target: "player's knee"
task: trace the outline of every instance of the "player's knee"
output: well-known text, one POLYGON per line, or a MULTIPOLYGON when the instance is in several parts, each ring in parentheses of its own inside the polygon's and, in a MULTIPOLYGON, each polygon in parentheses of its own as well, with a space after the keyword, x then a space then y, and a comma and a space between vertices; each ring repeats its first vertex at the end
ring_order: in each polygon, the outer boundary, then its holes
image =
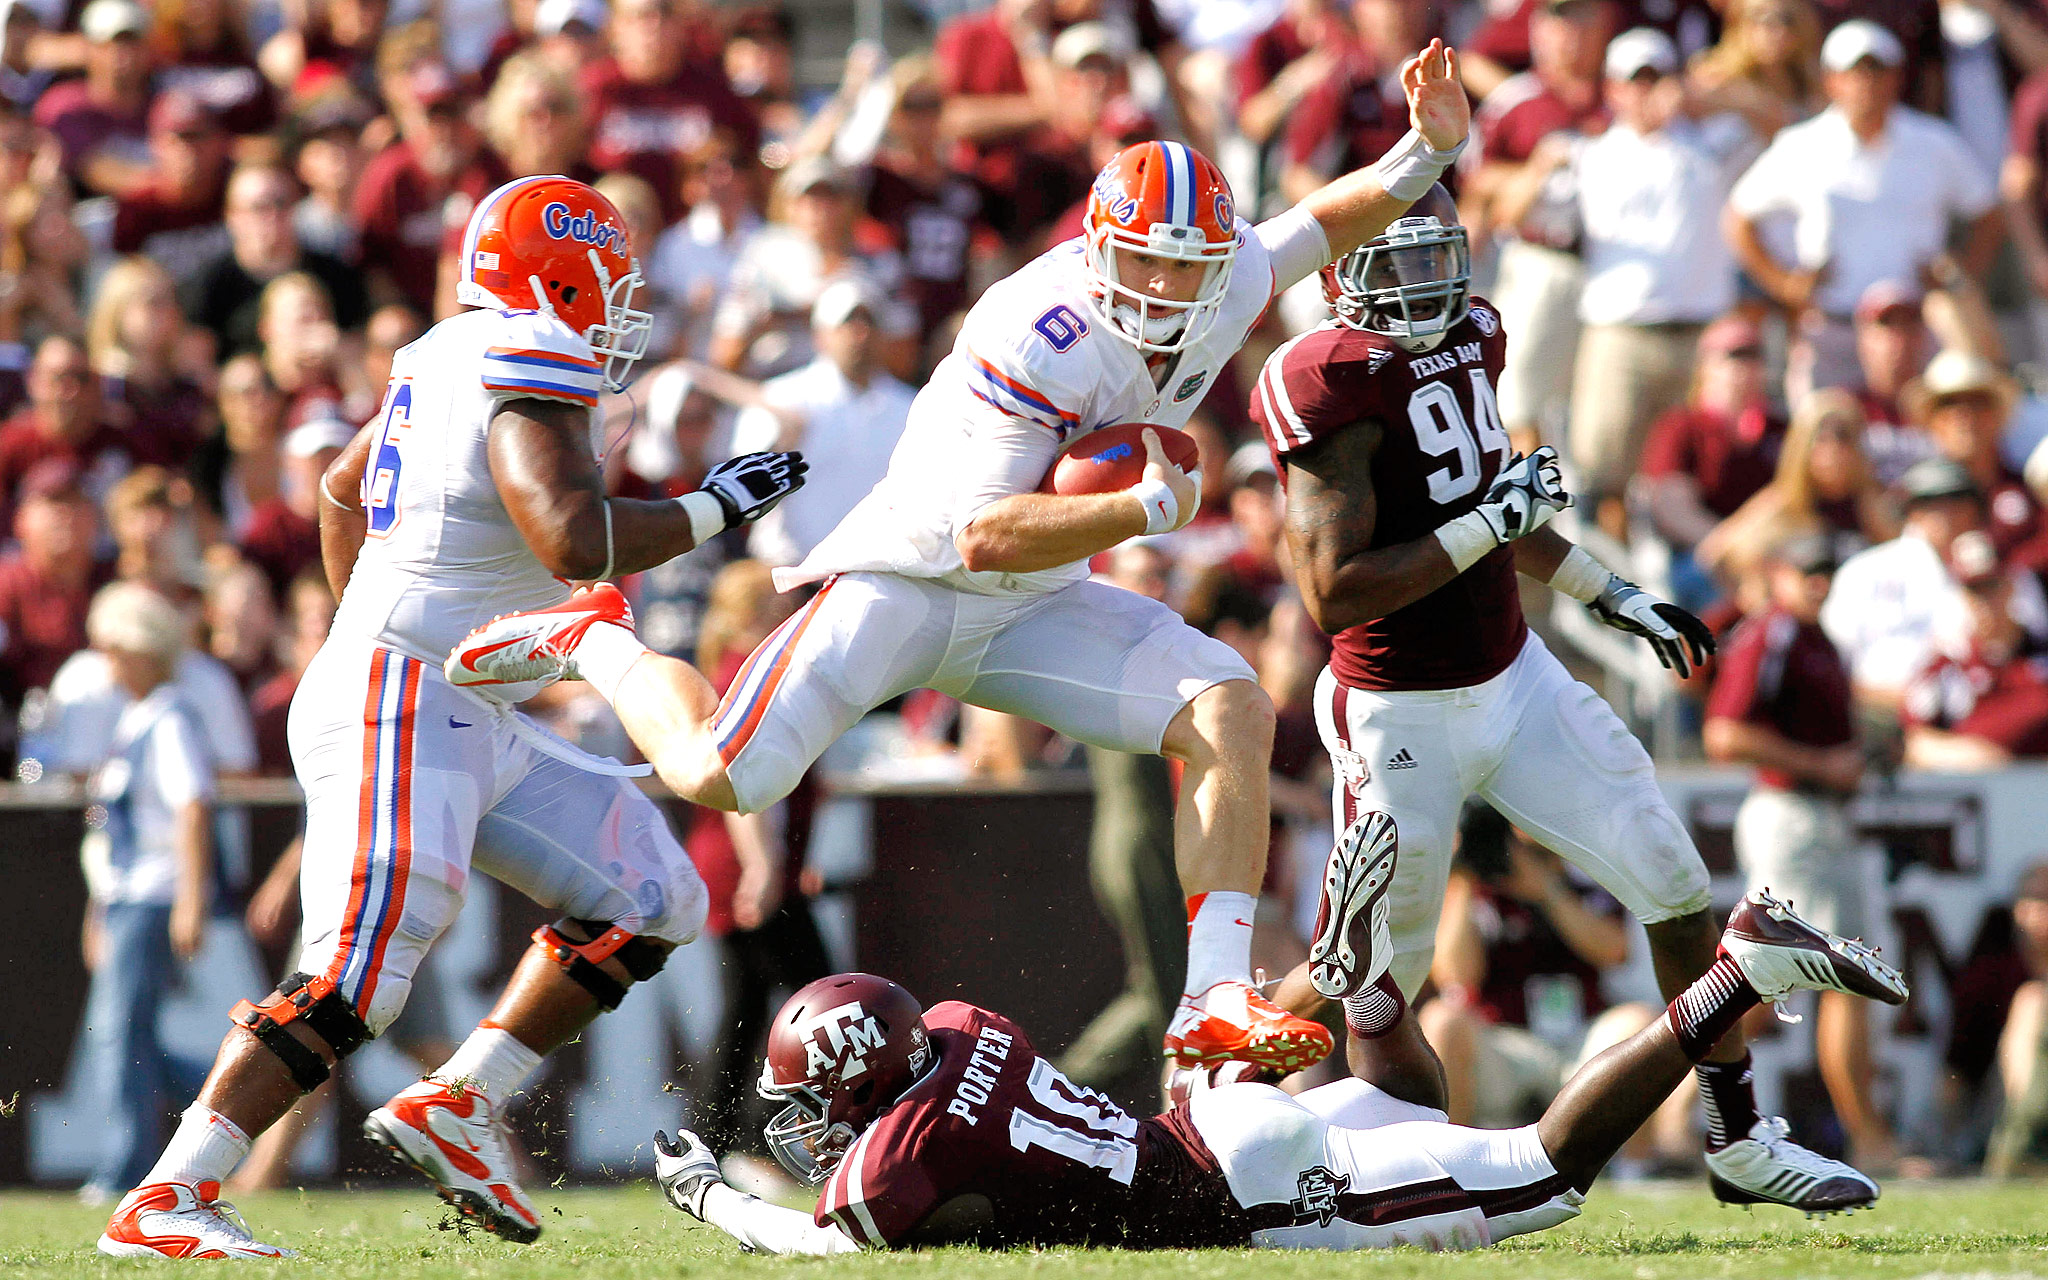
POLYGON ((231 1013, 231 1019, 281 1062, 302 1091, 310 1091, 325 1082, 331 1072, 330 1064, 347 1057, 376 1035, 382 1026, 373 1027, 329 979, 296 972, 280 983, 271 996, 261 1001, 242 1000, 231 1013))
POLYGON ((663 909, 643 923, 637 935, 671 948, 692 942, 700 933, 708 915, 708 890, 688 859, 683 857, 678 865, 672 867, 663 909))
MULTIPOLYGON (((1614 847, 1627 851, 1627 873, 1635 883, 1633 892, 1637 900, 1628 904, 1645 927, 1707 913, 1711 905, 1711 889, 1708 871, 1691 838, 1660 794, 1643 797, 1626 811, 1614 847)), ((1717 937, 1719 931, 1708 919, 1705 927, 1717 937)))
POLYGON ((708 808, 730 812, 740 810, 739 801, 723 762, 715 752, 693 743, 658 752, 651 761, 662 782, 681 798, 708 808))
POLYGON ((1192 764, 1231 758, 1254 758, 1263 764, 1269 758, 1278 716, 1270 697, 1255 681, 1231 680, 1210 686, 1193 699, 1170 731, 1163 752, 1192 764))

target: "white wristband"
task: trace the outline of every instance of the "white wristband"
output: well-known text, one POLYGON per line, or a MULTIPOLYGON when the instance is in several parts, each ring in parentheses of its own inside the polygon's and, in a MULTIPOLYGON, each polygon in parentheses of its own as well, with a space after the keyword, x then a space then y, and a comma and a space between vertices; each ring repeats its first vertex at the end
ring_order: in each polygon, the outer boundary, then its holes
POLYGON ((1447 151, 1437 151, 1412 127, 1375 165, 1375 171, 1384 190, 1395 199, 1409 203, 1419 200, 1463 152, 1469 137, 1447 151))
POLYGON ((1549 580, 1549 585, 1559 592, 1583 603, 1592 603, 1605 588, 1612 575, 1611 571, 1582 547, 1574 545, 1563 559, 1559 567, 1549 580))
POLYGON ((694 544, 701 547, 726 529, 724 507, 713 494, 698 489, 674 499, 689 516, 694 544))
POLYGON ((1461 574, 1501 544, 1484 517, 1475 510, 1445 523, 1434 531, 1434 535, 1453 563, 1457 571, 1461 574))
POLYGON ((1138 499, 1144 509, 1146 517, 1145 535, 1150 536, 1172 531, 1179 526, 1179 503, 1170 486, 1162 479, 1144 479, 1124 491, 1138 499))

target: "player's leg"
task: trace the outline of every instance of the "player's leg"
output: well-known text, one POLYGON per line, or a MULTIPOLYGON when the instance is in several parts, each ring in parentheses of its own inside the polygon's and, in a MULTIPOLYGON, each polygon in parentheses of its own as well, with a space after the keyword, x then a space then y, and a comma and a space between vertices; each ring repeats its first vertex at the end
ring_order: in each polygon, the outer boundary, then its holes
POLYGON ((705 916, 706 891, 661 814, 647 797, 625 780, 593 774, 514 741, 500 747, 523 756, 528 767, 506 770, 510 786, 477 823, 474 866, 563 917, 539 930, 490 1013, 441 1066, 370 1114, 365 1135, 434 1182, 443 1197, 490 1230, 525 1243, 540 1233, 540 1218, 519 1186, 503 1123, 504 1107, 549 1053, 571 1039, 597 1015, 619 1005, 630 986, 658 974, 673 947, 695 936, 705 916))
POLYGON ((1274 720, 1273 708, 1244 661, 1226 645, 1194 630, 1163 604, 1121 589, 1082 582, 1030 601, 991 597, 960 597, 964 632, 987 626, 988 640, 969 671, 948 671, 939 687, 975 705, 1024 716, 1094 747, 1179 758, 1186 765, 1175 817, 1175 863, 1189 909, 1188 962, 1183 999, 1167 1035, 1168 1054, 1191 1062, 1237 1057, 1285 1070, 1296 1070, 1324 1057, 1332 1046, 1328 1030, 1276 1008, 1249 986, 1252 924, 1270 836, 1267 784, 1274 720))
MULTIPOLYGON (((1675 998, 1714 964, 1721 934, 1710 913, 1707 871, 1683 825, 1662 794, 1647 752, 1596 692, 1574 680, 1534 637, 1512 668, 1496 717, 1504 737, 1498 769, 1480 786, 1480 793, 1512 822, 1598 882, 1645 926, 1659 983, 1667 999, 1675 998)), ((1727 1200, 1811 1206, 1777 1188, 1805 1186, 1805 1180, 1778 1174, 1818 1159, 1786 1138, 1783 1123, 1758 1114, 1752 1093, 1749 1049, 1739 1026, 1733 1026, 1703 1054, 1697 1073, 1708 1121, 1708 1162, 1716 1194, 1727 1200)), ((1861 1179, 1874 1201, 1877 1186, 1844 1164, 1828 1176, 1861 1179)))
POLYGON ((417 662, 383 649, 337 647, 324 651, 309 670, 292 712, 293 758, 308 804, 301 886, 307 924, 298 969, 267 999, 240 1004, 207 1080, 155 1166, 117 1208, 99 1248, 121 1256, 277 1256, 218 1207, 218 1185, 248 1153, 253 1139, 327 1078, 334 1063, 377 1034, 398 1015, 425 950, 457 914, 467 864, 479 770, 488 781, 488 741, 442 726, 447 707, 432 694, 455 697, 417 662))

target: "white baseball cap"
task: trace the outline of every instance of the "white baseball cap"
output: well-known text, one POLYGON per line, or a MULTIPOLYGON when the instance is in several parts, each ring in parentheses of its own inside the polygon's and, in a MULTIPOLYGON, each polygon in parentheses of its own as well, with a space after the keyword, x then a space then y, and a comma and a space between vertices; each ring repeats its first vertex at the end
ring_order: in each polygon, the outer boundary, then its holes
POLYGON ((1663 75, 1673 75, 1678 69, 1678 53, 1675 45, 1669 36, 1656 28, 1638 27, 1616 36, 1606 47, 1604 73, 1609 80, 1628 80, 1647 69, 1652 69, 1663 75))
POLYGON ((80 30, 90 42, 97 44, 105 43, 121 36, 141 36, 147 32, 149 25, 148 13, 134 0, 93 0, 83 11, 80 18, 80 30))
POLYGON ((814 328, 831 328, 844 324, 859 310, 866 311, 871 321, 879 321, 883 300, 867 281, 856 278, 843 278, 826 285, 814 303, 811 320, 814 328))
POLYGON ((1904 64, 1904 50, 1897 37, 1887 28, 1867 19, 1852 19, 1835 27, 1824 40, 1821 51, 1821 61, 1827 72, 1846 72, 1866 58, 1875 60, 1888 69, 1896 69, 1904 64))
POLYGON ((535 11, 534 25, 536 35, 546 38, 558 35, 573 21, 582 23, 590 32, 603 32, 608 22, 609 10, 605 0, 541 0, 535 11))

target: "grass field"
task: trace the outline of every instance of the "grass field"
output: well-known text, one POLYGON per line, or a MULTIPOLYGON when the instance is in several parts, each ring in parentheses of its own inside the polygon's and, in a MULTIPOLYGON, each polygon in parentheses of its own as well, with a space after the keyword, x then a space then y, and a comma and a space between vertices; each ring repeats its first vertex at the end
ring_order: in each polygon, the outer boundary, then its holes
MULTIPOLYGON (((1049 1274, 1163 1280, 1326 1280, 1335 1275, 1393 1279, 1443 1277, 1531 1280, 1690 1280, 1702 1277, 1936 1277, 1965 1280, 2048 1275, 2048 1188, 1955 1182, 1894 1185, 1876 1212, 1814 1224, 1786 1211, 1745 1211, 1718 1207, 1697 1184, 1596 1191, 1583 1218, 1567 1227, 1471 1255, 1431 1255, 1410 1250, 1332 1257, 1228 1251, 1140 1254, 1071 1250, 998 1254, 960 1250, 832 1261, 748 1258, 722 1237, 667 1209, 648 1186, 546 1193, 538 1197, 550 1226, 540 1243, 524 1248, 442 1229, 438 1203, 426 1192, 387 1191, 282 1193, 253 1199, 240 1206, 260 1235, 302 1251, 290 1272, 345 1280, 394 1280, 495 1277, 541 1280, 632 1280, 800 1269, 812 1276, 1038 1277, 1049 1274)), ((103 1261, 91 1249, 105 1215, 58 1194, 0 1193, 0 1276, 68 1277, 131 1274, 165 1264, 103 1261)))

